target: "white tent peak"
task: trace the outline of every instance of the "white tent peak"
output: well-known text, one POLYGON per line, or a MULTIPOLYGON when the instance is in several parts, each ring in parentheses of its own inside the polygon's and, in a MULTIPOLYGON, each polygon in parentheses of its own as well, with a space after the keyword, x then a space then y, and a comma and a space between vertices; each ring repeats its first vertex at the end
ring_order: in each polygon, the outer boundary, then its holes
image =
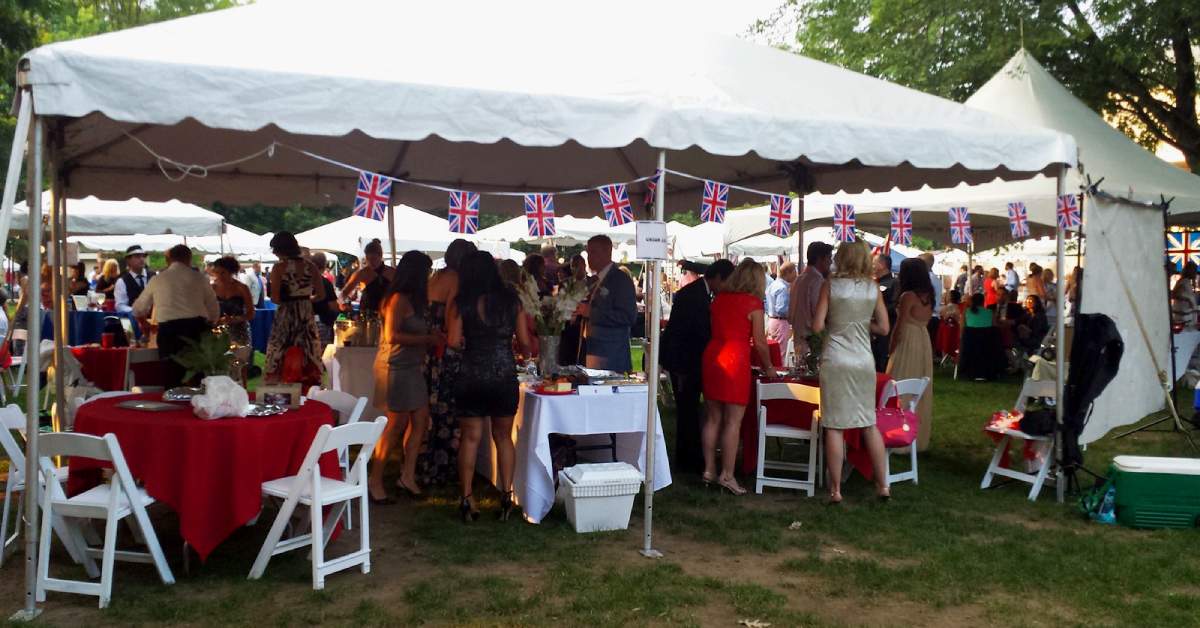
POLYGON ((1145 203, 1159 203, 1161 195, 1174 200, 1170 213, 1200 212, 1200 177, 1164 162, 1110 125, 1057 80, 1025 49, 1020 49, 999 71, 965 102, 967 106, 1005 117, 1017 123, 1054 129, 1073 135, 1078 145, 1080 166, 1093 182, 1103 180, 1099 187, 1110 194, 1145 203))

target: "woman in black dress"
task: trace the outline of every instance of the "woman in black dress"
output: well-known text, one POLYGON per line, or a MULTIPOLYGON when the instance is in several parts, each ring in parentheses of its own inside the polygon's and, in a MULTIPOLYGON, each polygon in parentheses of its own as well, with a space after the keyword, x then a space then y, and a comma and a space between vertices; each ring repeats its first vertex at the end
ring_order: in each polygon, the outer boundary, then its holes
POLYGON ((483 419, 490 419, 492 436, 497 451, 498 487, 502 492, 500 519, 507 520, 513 509, 512 481, 515 464, 515 448, 512 431, 519 396, 512 342, 514 332, 523 349, 530 346, 530 336, 517 293, 503 282, 491 254, 477 251, 466 257, 460 269, 460 282, 456 302, 462 327, 463 346, 462 367, 456 392, 456 401, 462 433, 458 461, 462 495, 460 514, 465 522, 476 519, 479 513, 472 492, 476 455, 481 440, 483 419))

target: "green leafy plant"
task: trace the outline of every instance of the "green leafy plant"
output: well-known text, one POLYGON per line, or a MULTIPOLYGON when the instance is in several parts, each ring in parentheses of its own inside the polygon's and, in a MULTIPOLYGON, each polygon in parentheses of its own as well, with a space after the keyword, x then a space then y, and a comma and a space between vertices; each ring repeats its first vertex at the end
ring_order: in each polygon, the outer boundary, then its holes
POLYGON ((187 346, 184 350, 172 357, 175 362, 187 369, 184 377, 184 381, 190 381, 197 375, 211 376, 216 375, 229 375, 234 355, 230 351, 230 336, 225 332, 218 334, 203 334, 198 341, 186 338, 182 339, 187 346))

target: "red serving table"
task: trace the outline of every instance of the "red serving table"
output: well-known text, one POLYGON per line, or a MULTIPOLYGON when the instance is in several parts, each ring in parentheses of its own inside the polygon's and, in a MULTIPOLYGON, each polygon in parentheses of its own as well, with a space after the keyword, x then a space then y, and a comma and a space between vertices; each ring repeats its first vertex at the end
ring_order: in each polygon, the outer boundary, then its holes
MULTIPOLYGON (((757 417, 758 405, 756 387, 752 387, 750 398, 741 426, 742 446, 742 471, 744 475, 754 476, 757 472, 758 421, 757 417)), ((815 406, 802 402, 787 400, 773 400, 766 402, 768 423, 785 425, 802 429, 810 429, 815 406)), ((873 478, 873 470, 861 439, 861 429, 843 430, 846 443, 847 460, 868 479, 873 478)), ((875 400, 877 400, 888 382, 892 381, 892 377, 884 373, 876 373, 876 385, 875 400)), ((796 382, 819 386, 819 380, 815 378, 789 378, 787 379, 767 379, 766 382, 796 382)))
MULTIPOLYGON (((297 473, 320 425, 335 423, 331 407, 311 399, 295 410, 271 417, 202 420, 194 416, 189 405, 180 403, 180 410, 157 412, 118 408, 117 403, 132 399, 161 399, 161 393, 98 399, 84 404, 76 413, 75 432, 97 435, 115 433, 133 477, 142 483, 149 494, 178 513, 181 536, 204 560, 219 543, 259 514, 261 503, 261 483, 297 473)), ((75 494, 99 482, 102 463, 89 459, 72 457, 69 462, 68 493, 75 494)), ((340 478, 340 469, 335 452, 328 452, 319 459, 324 477, 340 478)))

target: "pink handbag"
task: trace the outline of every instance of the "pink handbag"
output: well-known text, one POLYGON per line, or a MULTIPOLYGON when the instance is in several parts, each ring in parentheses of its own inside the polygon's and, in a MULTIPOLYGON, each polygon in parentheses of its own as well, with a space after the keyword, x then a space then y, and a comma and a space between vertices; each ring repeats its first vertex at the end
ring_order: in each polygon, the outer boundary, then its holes
POLYGON ((911 446, 917 435, 919 427, 919 416, 913 412, 897 408, 885 407, 876 410, 876 425, 883 438, 885 448, 899 448, 911 446))

